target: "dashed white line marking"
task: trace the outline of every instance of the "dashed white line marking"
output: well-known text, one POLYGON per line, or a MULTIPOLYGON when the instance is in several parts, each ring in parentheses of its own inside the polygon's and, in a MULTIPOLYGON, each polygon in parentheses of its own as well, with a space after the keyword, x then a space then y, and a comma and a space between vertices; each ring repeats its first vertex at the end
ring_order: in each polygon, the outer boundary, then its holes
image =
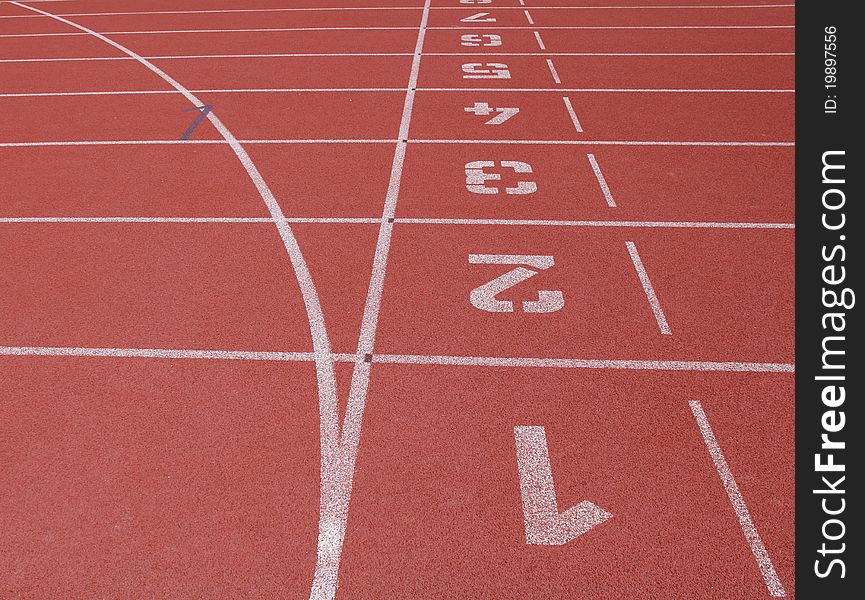
POLYGON ((561 84, 561 81, 557 72, 554 66, 552 59, 548 58, 546 60, 547 64, 553 79, 556 84, 561 84))
POLYGON ((737 517, 745 537, 749 544, 769 593, 774 597, 785 597, 786 593, 776 572, 770 557, 752 520, 746 504, 733 475, 712 430, 700 402, 692 399, 689 404, 713 463, 724 487, 731 505, 737 517))
POLYGON ((572 105, 570 98, 566 96, 563 99, 566 109, 577 132, 579 133, 583 133, 583 129, 581 124, 572 105))
POLYGON ((594 155, 595 154, 588 153, 587 157, 592 169, 601 189, 607 203, 610 208, 615 208, 616 204, 606 181, 601 171, 598 163, 594 155))
POLYGON ((534 21, 529 12, 529 10, 523 10, 524 14, 527 20, 529 25, 534 25, 534 21))
POLYGON ((534 31, 533 33, 536 40, 541 50, 546 50, 546 47, 542 39, 539 31, 534 31))
POLYGON ((655 317, 658 326, 662 334, 667 335, 672 335, 671 331, 654 289, 635 246, 634 242, 627 241, 626 245, 650 306, 655 317))
MULTIPOLYGON (((668 141, 598 140, 447 140, 421 139, 407 139, 409 144, 505 144, 526 145, 587 145, 657 146, 733 147, 793 147, 795 142, 710 141, 668 141)), ((0 142, 0 147, 44 147, 120 145, 170 145, 209 144, 220 145, 228 142, 218 139, 191 139, 186 141, 176 140, 102 140, 6 142, 0 142)), ((259 144, 370 144, 393 143, 398 140, 388 139, 245 139, 237 141, 242 145, 259 144)))

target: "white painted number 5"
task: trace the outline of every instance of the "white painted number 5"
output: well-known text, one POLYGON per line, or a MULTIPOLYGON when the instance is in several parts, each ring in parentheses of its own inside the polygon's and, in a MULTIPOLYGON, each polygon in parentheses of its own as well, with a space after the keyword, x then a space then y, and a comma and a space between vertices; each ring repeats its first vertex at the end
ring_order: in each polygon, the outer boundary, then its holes
POLYGON ((510 79, 511 77, 507 64, 501 63, 468 63, 462 65, 463 79, 510 79))
MULTIPOLYGON (((471 264, 527 265, 535 269, 520 266, 472 290, 470 294, 470 301, 473 306, 487 312, 514 312, 514 302, 496 299, 497 295, 538 274, 540 270, 544 270, 554 266, 553 256, 533 255, 504 255, 470 254, 467 261, 471 264)), ((538 290, 538 300, 522 301, 522 310, 527 313, 551 313, 561 310, 565 305, 562 291, 538 290)))

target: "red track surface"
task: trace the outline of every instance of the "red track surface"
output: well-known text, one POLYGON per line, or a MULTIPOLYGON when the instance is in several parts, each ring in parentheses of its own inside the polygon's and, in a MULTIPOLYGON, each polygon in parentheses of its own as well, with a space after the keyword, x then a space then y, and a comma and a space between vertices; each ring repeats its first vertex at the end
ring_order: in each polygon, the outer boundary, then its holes
POLYGON ((793 595, 793 7, 763 0, 362 0, 44 0, 0 5, 0 510, 0 598, 355 598, 732 599, 793 595), (580 502, 589 502, 606 517, 556 539, 580 502), (190 102, 214 107, 187 140, 180 140, 200 112, 190 102), (545 518, 532 497, 553 501, 545 518), (542 435, 528 450, 520 431, 542 435), (533 523, 554 523, 536 536, 533 523))

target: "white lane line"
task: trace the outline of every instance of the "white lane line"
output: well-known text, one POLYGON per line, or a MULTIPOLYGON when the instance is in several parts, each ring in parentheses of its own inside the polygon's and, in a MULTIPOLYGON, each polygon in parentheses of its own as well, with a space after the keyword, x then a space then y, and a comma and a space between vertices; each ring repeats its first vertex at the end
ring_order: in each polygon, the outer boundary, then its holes
MULTIPOLYGON (((236 13, 278 12, 350 11, 423 10, 420 6, 388 6, 384 7, 353 7, 275 8, 240 9, 202 10, 149 11, 105 12, 73 13, 56 13, 60 16, 68 17, 73 16, 96 16, 151 15, 179 14, 236 13)), ((600 10, 668 9, 750 9, 783 8, 794 7, 794 4, 732 5, 678 5, 622 6, 533 6, 534 10, 600 10)), ((42 15, 3 15, 0 19, 29 18, 40 18, 42 15)), ((519 0, 519 6, 499 6, 495 10, 518 9, 525 6, 524 0, 519 0)), ((431 10, 464 10, 464 7, 442 6, 444 7, 431 7, 431 10)), ((32 4, 40 0, 31 0, 32 4)))
POLYGON ((138 358, 183 359, 238 360, 271 361, 302 362, 313 362, 315 358, 314 352, 283 352, 261 351, 161 349, 141 348, 115 348, 61 347, 25 347, 0 346, 0 356, 39 356, 101 358, 138 358))
MULTIPOLYGON (((357 57, 396 56, 411 56, 411 53, 393 53, 383 52, 381 53, 275 53, 253 54, 227 54, 142 56, 146 60, 180 60, 203 59, 234 59, 257 58, 298 58, 321 57, 357 57)), ((124 61, 135 60, 131 57, 125 56, 111 56, 107 57, 64 57, 34 58, 0 59, 0 63, 84 62, 124 61)))
MULTIPOLYGON (((453 140, 409 139, 407 144, 507 144, 530 145, 584 145, 643 146, 685 146, 708 147, 793 147, 795 142, 708 141, 646 141, 584 140, 453 140)), ((101 140, 10 142, 0 142, 0 147, 43 147, 132 145, 173 145, 212 144, 219 145, 229 143, 218 139, 192 139, 188 140, 101 140)), ((259 144, 370 144, 393 143, 398 140, 388 139, 245 139, 237 141, 242 145, 259 144)))
POLYGON ((531 16, 528 9, 527 11, 527 9, 523 11, 529 25, 534 25, 534 21, 531 16))
MULTIPOLYGON (((524 26, 478 26, 450 26, 428 27, 427 30, 455 30, 480 29, 527 30, 535 27, 545 30, 731 30, 738 29, 747 30, 794 29, 794 25, 722 25, 710 26, 704 25, 682 26, 524 26)), ((389 26, 382 27, 368 26, 366 27, 309 27, 273 28, 204 29, 162 30, 136 30, 104 32, 104 35, 157 35, 207 33, 253 33, 303 31, 368 31, 372 30, 387 31, 415 30, 411 27, 389 26)), ((63 37, 88 35, 83 33, 66 33, 53 32, 43 33, 0 34, 0 38, 49 37, 63 37)))
MULTIPOLYGON (((421 88, 415 90, 419 92, 460 92, 464 93, 468 90, 476 91, 517 92, 559 92, 596 93, 682 93, 686 94, 709 93, 728 93, 739 94, 762 93, 780 93, 791 94, 796 91, 792 89, 696 89, 632 88, 469 88, 421 88)), ((404 92, 404 88, 227 88, 189 90, 193 93, 314 93, 369 92, 404 92)), ((111 90, 105 91, 51 92, 0 93, 0 98, 33 97, 45 97, 117 95, 156 95, 177 93, 172 90, 111 90)))
MULTIPOLYGON (((536 40, 541 50, 546 50, 546 47, 542 39, 539 31, 534 31, 533 33, 536 40)), ((562 55, 560 54, 555 54, 558 55, 562 55)), ((534 55, 534 53, 531 54, 534 55)))
MULTIPOLYGON (((273 223, 273 218, 253 217, 0 217, 0 223, 10 224, 17 223, 181 223, 222 223, 231 224, 254 223, 273 223)), ((285 217, 281 219, 288 223, 313 223, 326 224, 333 223, 356 224, 378 224, 381 220, 377 218, 321 217, 285 217)))
POLYGON ((625 141, 603 140, 451 140, 411 139, 408 143, 439 144, 490 144, 545 145, 605 145, 660 146, 727 146, 736 147, 740 146, 749 147, 793 147, 796 142, 763 142, 741 141, 625 141))
POLYGON ((785 597, 786 593, 776 572, 770 557, 753 522, 744 499, 713 432, 700 402, 692 399, 689 404, 702 436, 707 449, 717 471, 746 539, 749 544, 769 593, 774 597, 785 597))
POLYGON ((672 334, 651 282, 635 246, 634 242, 627 241, 626 246, 630 255, 638 276, 659 328, 662 334, 667 335, 672 335, 672 334))
MULTIPOLYGON (((190 139, 188 140, 98 140, 88 141, 84 140, 72 141, 7 142, 0 142, 0 147, 52 147, 75 146, 100 146, 123 145, 224 145, 230 143, 222 139, 190 139)), ((238 140, 241 145, 258 144, 390 144, 396 141, 392 139, 274 139, 272 140, 238 140)))
POLYGON ((701 361, 641 360, 550 358, 527 358, 431 355, 398 355, 376 354, 372 361, 376 363, 469 366, 539 368, 623 369, 630 370, 748 372, 795 373, 795 365, 791 363, 721 362, 701 361))
MULTIPOLYGON (((207 118, 232 149, 253 183, 273 220, 290 260, 303 300, 311 334, 318 391, 320 411, 332 410, 335 415, 338 404, 334 364, 324 317, 316 288, 307 264, 291 228, 284 218, 282 210, 262 176, 246 151, 231 132, 216 115, 216 111, 208 111, 207 118)), ((191 92, 155 65, 124 46, 99 33, 61 17, 18 2, 10 3, 55 19, 90 35, 112 46, 123 53, 136 58, 139 63, 158 76, 181 94, 194 106, 200 106, 204 104, 191 92)), ((322 422, 322 448, 327 443, 335 443, 339 432, 326 429, 326 424, 322 422)))
POLYGON ((563 99, 566 109, 577 132, 579 133, 583 133, 583 129, 574 109, 571 102, 570 98, 566 96, 563 99))
MULTIPOLYGON (((426 218, 395 218, 394 222, 398 224, 510 226, 583 227, 661 228, 760 229, 795 229, 795 223, 737 222, 644 221, 590 220, 566 220, 496 219, 426 218)), ((140 217, 77 217, 50 216, 46 217, 0 217, 1 224, 29 223, 217 223, 236 224, 273 223, 272 218, 256 217, 166 217, 162 216, 140 217)), ((381 224, 381 217, 284 217, 287 223, 307 223, 328 224, 332 223, 355 224, 381 224)))
POLYGON ((588 153, 587 157, 604 196, 609 207, 616 208, 616 204, 606 181, 604 176, 601 171, 598 163, 594 155, 595 154, 588 153))
MULTIPOLYGON (((675 53, 651 52, 504 52, 495 53, 474 52, 428 52, 426 56, 562 56, 585 57, 696 57, 767 56, 782 56, 795 57, 795 52, 679 52, 675 53)), ((384 52, 376 53, 271 53, 249 54, 215 54, 143 56, 148 60, 234 59, 255 58, 337 57, 411 56, 412 53, 384 52)), ((99 56, 95 57, 57 57, 0 59, 0 63, 37 63, 122 61, 135 60, 126 56, 99 56)), ((539 32, 534 30, 534 34, 541 51, 546 49, 539 32)))
MULTIPOLYGON (((345 533, 361 430, 372 364, 364 357, 372 355, 373 351, 395 214, 406 153, 413 107, 430 10, 431 0, 425 0, 413 57, 393 160, 380 225, 358 340, 357 359, 354 363, 349 394, 340 436, 335 445, 326 449, 322 439, 321 494, 317 559, 310 600, 333 600, 337 591, 340 560, 345 533)), ((339 407, 335 404, 321 413, 322 427, 339 431, 339 407)))
MULTIPOLYGON (((598 359, 471 356, 375 354, 372 359, 373 363, 388 364, 443 365, 489 367, 600 369, 646 370, 653 371, 749 372, 775 373, 795 373, 794 363, 712 361, 598 359)), ((289 362, 315 362, 315 352, 273 352, 251 351, 114 348, 16 346, 0 346, 0 356, 64 356, 68 357, 149 358, 278 361, 289 362)), ((355 363, 361 358, 353 354, 335 353, 330 356, 337 362, 355 363)))
POLYGON ((795 229, 795 223, 707 222, 669 221, 628 221, 606 220, 542 220, 520 219, 471 219, 449 218, 397 218, 394 222, 402 224, 479 225, 528 226, 579 227, 612 227, 635 228, 706 228, 729 229, 795 229))
POLYGON ((556 84, 561 84, 561 81, 557 72, 554 66, 552 59, 548 58, 547 57, 546 61, 553 79, 556 84))

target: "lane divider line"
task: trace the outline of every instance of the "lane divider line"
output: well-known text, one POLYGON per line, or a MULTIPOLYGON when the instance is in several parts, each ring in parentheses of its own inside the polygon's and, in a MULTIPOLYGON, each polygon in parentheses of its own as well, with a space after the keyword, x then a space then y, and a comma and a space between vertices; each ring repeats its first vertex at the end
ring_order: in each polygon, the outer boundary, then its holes
POLYGON ((551 58, 547 58, 546 61, 547 64, 553 79, 556 84, 561 84, 561 81, 551 58))
MULTIPOLYGON (((394 218, 395 224, 450 225, 580 227, 662 228, 755 229, 795 229, 795 223, 747 222, 644 221, 593 220, 511 219, 416 218, 394 218)), ((61 224, 90 223, 129 223, 148 224, 169 223, 183 224, 206 223, 249 224, 272 223, 273 218, 255 217, 179 217, 157 216, 89 216, 85 217, 63 216, 48 216, 44 217, 0 217, 0 224, 55 223, 61 224)), ((283 217, 287 223, 331 224, 381 224, 380 217, 283 217)))
MULTIPOLYGON (((450 30, 485 29, 524 30, 536 27, 541 29, 560 30, 736 30, 743 29, 752 30, 785 29, 794 29, 795 25, 729 25, 707 26, 696 25, 682 26, 493 26, 475 25, 477 26, 450 26, 428 27, 427 30, 450 30)), ((389 31, 413 30, 416 28, 395 26, 383 27, 369 26, 365 27, 315 27, 269 28, 213 29, 155 30, 104 31, 104 35, 157 35, 203 33, 251 33, 274 32, 303 31, 368 31, 372 30, 389 31)), ((88 35, 84 33, 67 33, 50 32, 42 33, 0 34, 0 38, 45 37, 63 37, 88 35)))
MULTIPOLYGON (((751 372, 785 374, 795 372, 795 363, 714 361, 602 359, 473 356, 381 354, 373 354, 371 363, 386 364, 442 365, 478 367, 646 370, 655 371, 742 372, 751 372)), ((315 362, 315 352, 278 352, 256 351, 123 348, 14 346, 0 346, 0 356, 67 357, 90 358, 152 358, 206 360, 246 360, 271 362, 315 362)), ((363 358, 353 354, 335 353, 330 355, 335 362, 355 363, 363 358)))

